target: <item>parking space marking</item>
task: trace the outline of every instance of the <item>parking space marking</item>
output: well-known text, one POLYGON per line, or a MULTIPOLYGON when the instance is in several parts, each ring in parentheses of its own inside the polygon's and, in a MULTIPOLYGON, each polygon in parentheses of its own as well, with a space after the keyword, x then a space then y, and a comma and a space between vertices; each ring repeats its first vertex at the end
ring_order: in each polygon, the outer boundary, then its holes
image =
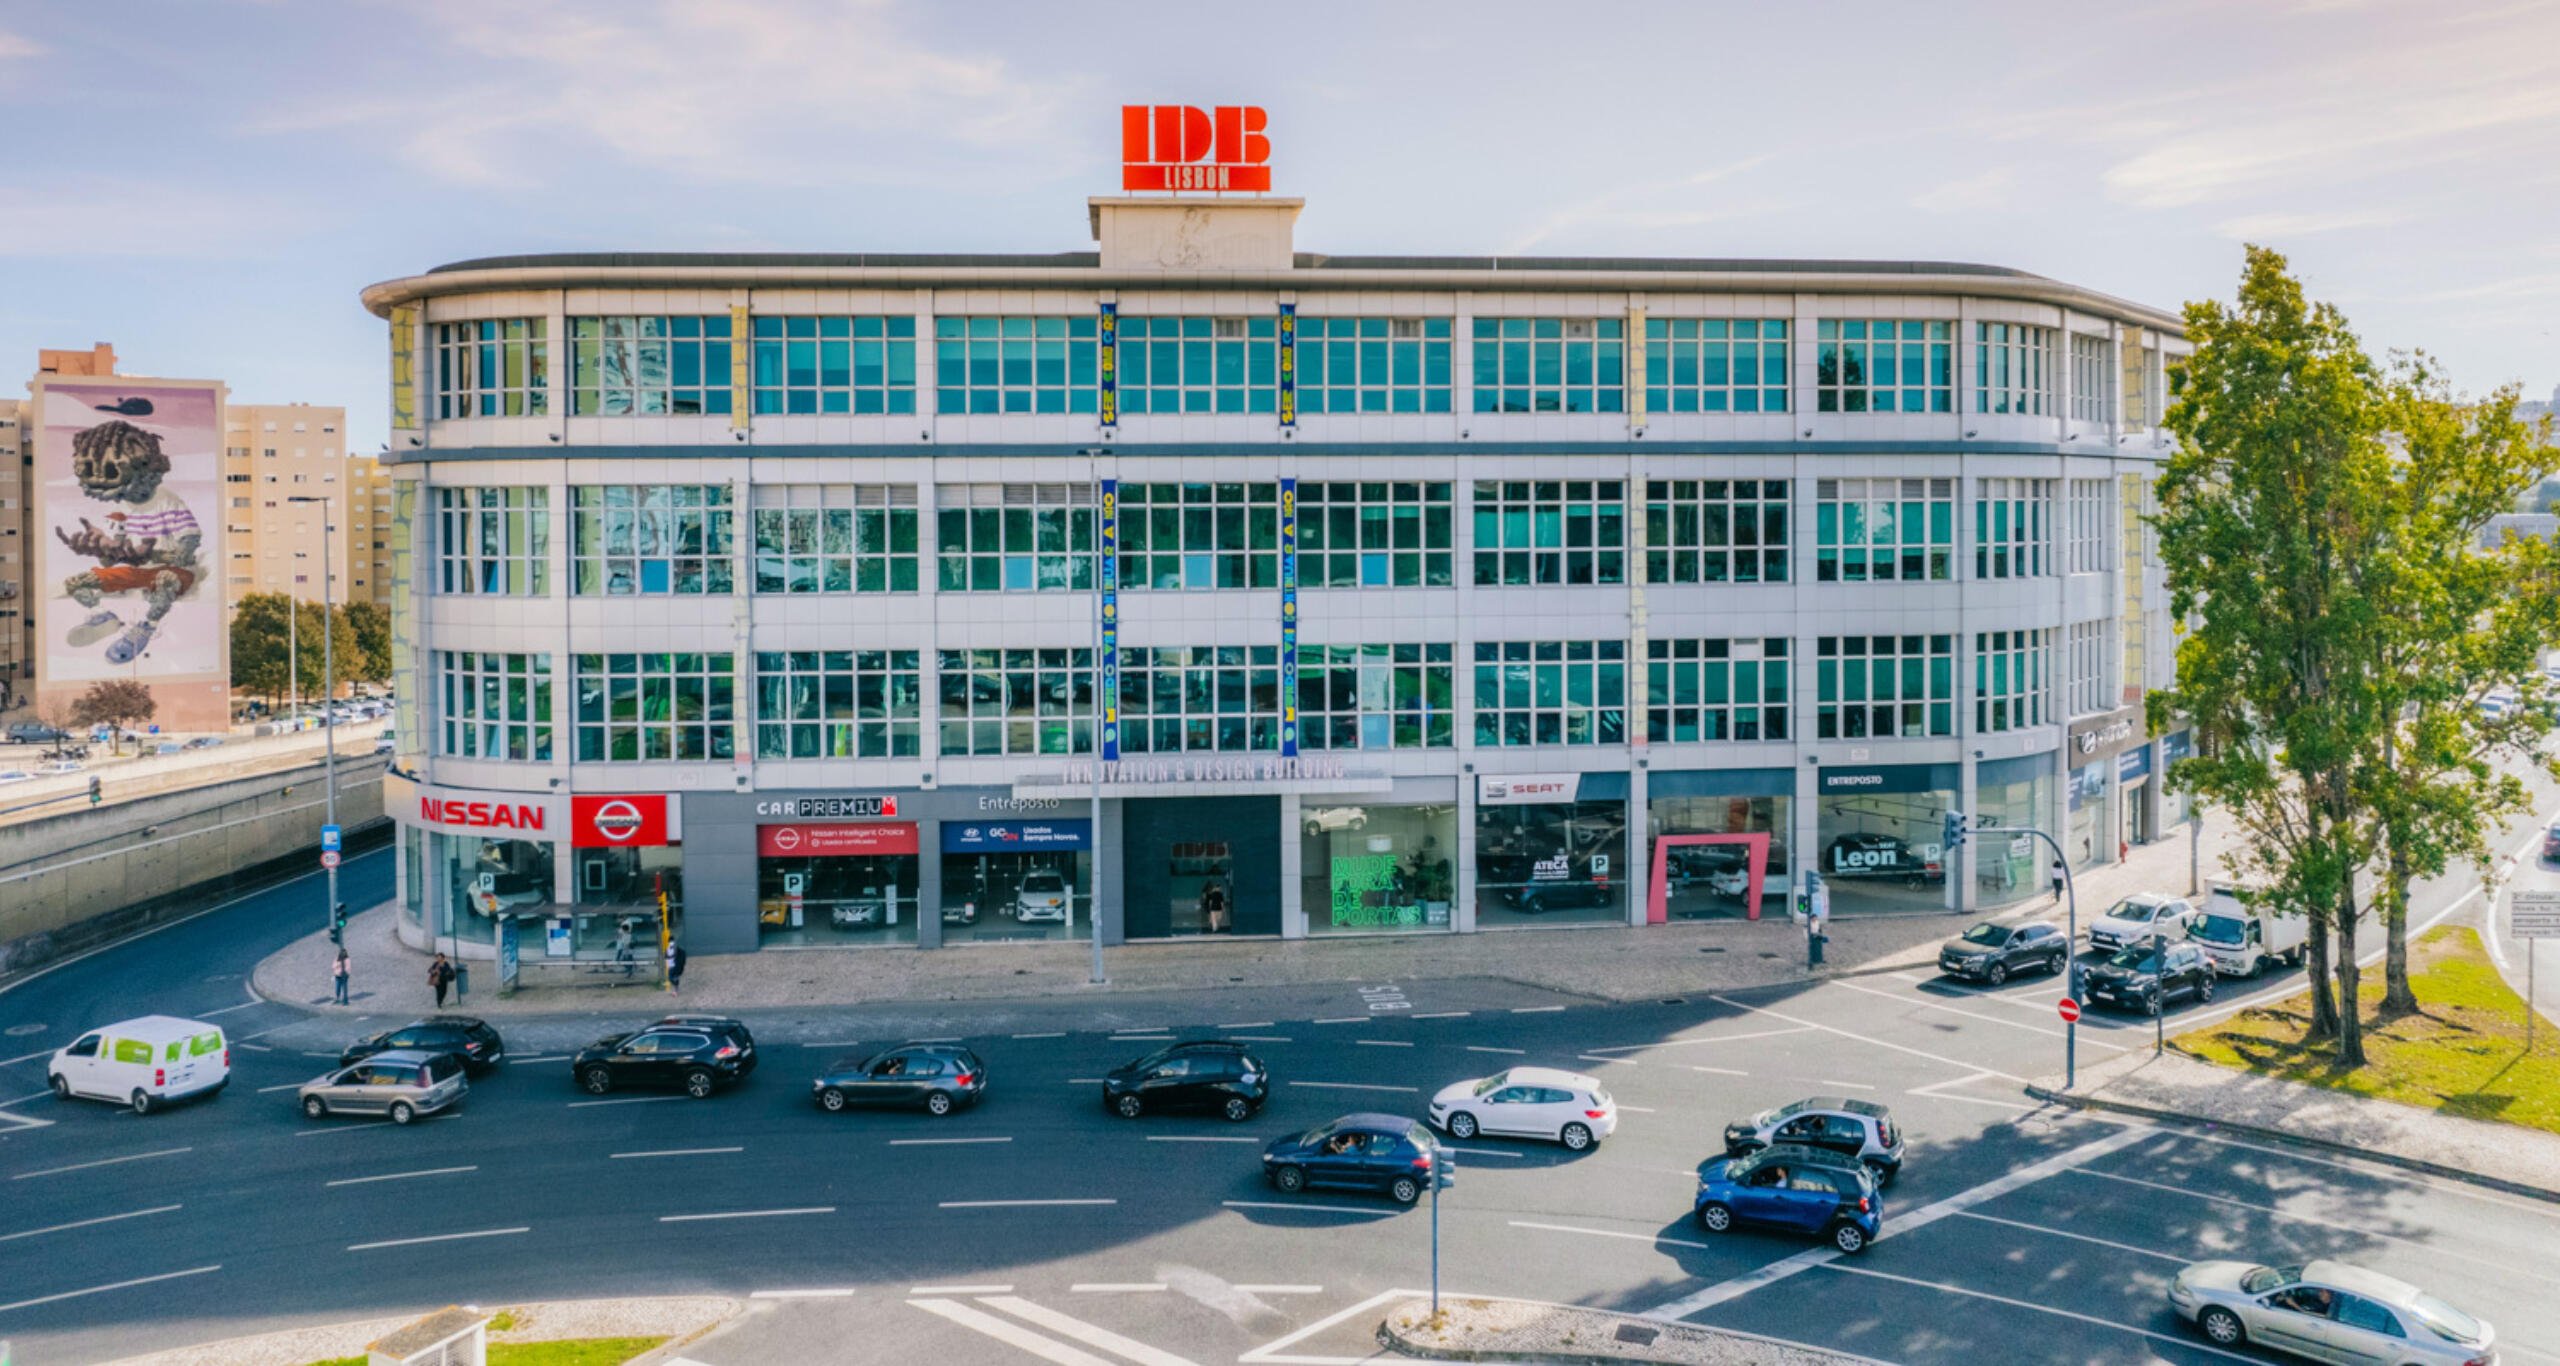
POLYGON ((135 1154, 19 1173, 12 1176, 11 1180, 21 1180, 186 1153, 193 1150, 191 1146, 135 1154))
POLYGON ((479 1169, 477 1165, 469 1165, 354 1178, 331 1180, 324 1183, 325 1188, 410 1179, 439 1175, 469 1173, 479 1169))
POLYGON ((1534 1230, 1591 1235, 1703 1250, 1712 1249, 1715 1245, 1700 1241, 1684 1240, 1661 1235, 1512 1220, 1508 1222, 1511 1227, 1534 1230))
POLYGON ((2272 1206, 2107 1172, 2081 1170, 2077 1174, 2180 1195, 2199 1200, 2249 1210, 2293 1222, 2311 1224, 2345 1233, 2404 1244, 2436 1255, 2512 1273, 2547 1284, 2560 1285, 2560 1279, 2520 1269, 2512 1260, 2497 1260, 2466 1255, 2413 1238, 2308 1215, 2296 1214, 2272 1206))
POLYGON ((742 1152, 742 1146, 679 1149, 669 1150, 650 1150, 614 1153, 609 1155, 612 1160, 628 1160, 697 1155, 715 1155, 742 1152))
POLYGON ((1418 1086, 1300 1081, 1292 1080, 1287 1085, 1304 1088, 1374 1092, 1413 1093, 1418 1092, 1418 1086))
POLYGON ((1903 1053, 1969 1071, 1978 1069, 2025 1086, 2030 1079, 1990 1069, 1979 1068, 1979 1064, 1961 1061, 1934 1053, 1813 1021, 1806 1020, 1767 1008, 1748 1005, 1721 995, 1712 995, 1710 999, 1733 1008, 1759 1014, 1830 1033, 1875 1047, 1903 1053))
POLYGON ((1822 1264, 1828 1269, 1982 1300, 2068 1319, 2190 1349, 2227 1360, 2255 1363, 2260 1359, 2220 1349, 2198 1339, 2167 1334, 2094 1316, 1944 1283, 1893 1274, 1832 1261, 1822 1264))
POLYGON ((371 1242, 347 1246, 348 1251, 370 1250, 454 1241, 525 1234, 530 1231, 529 1226, 515 1227, 371 1242))
POLYGON ((60 1293, 8 1303, 0 1303, 0 1313, 137 1286, 219 1271, 222 1267, 217 1264, 197 1268, 131 1279, 94 1287, 60 1293))
POLYGON ((664 1223, 710 1221, 770 1217, 783 1217, 828 1214, 835 1213, 836 1206, 767 1209, 763 1210, 716 1212, 659 1216, 657 1221, 664 1223))
POLYGON ((1375 1359, 1373 1354, 1359 1358, 1316 1357, 1285 1354, 1285 1349, 1367 1311, 1414 1293, 1408 1290, 1394 1289, 1385 1291, 1246 1352, 1238 1359, 1241 1366, 1261 1366, 1265 1363, 1286 1363, 1295 1366, 1359 1366, 1364 1361, 1375 1359))
POLYGON ((943 1299, 909 1299, 908 1304, 1060 1366, 1113 1366, 1104 1359, 1033 1332, 996 1316, 960 1303, 943 1299))
POLYGON ((170 1205, 87 1219, 41 1228, 0 1235, 0 1243, 84 1227, 121 1221, 155 1214, 175 1211, 184 1207, 180 1204, 170 1205))
POLYGON ((1956 1211, 1957 1216, 2044 1235, 2088 1243, 2184 1266, 2190 1264, 2192 1259, 2159 1252, 2155 1250, 2028 1222, 1992 1216, 1969 1210, 1956 1211))
POLYGON ((1050 1332, 1112 1353, 1140 1366, 1198 1366, 1190 1360, 1014 1296, 1000 1295, 980 1298, 980 1302, 1050 1332))
POLYGON ((1115 1198, 1052 1198, 1036 1199, 957 1201, 942 1201, 938 1207, 945 1209, 961 1209, 1078 1206, 1113 1206, 1119 1202, 1115 1198))
POLYGON ((1335 1206, 1289 1202, 1266 1202, 1227 1200, 1220 1203, 1224 1208, 1242 1210, 1250 1209, 1292 1212, 1346 1214, 1366 1216, 1384 1216, 1392 1211, 1380 1208, 1335 1206))

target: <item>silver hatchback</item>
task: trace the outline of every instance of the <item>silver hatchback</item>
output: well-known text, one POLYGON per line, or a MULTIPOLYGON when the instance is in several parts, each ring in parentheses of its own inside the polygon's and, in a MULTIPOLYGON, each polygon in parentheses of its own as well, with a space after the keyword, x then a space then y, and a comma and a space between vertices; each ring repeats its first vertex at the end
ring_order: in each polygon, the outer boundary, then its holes
POLYGON ((389 1050, 317 1078, 298 1089, 299 1103, 305 1116, 316 1120, 333 1114, 385 1116, 394 1124, 407 1124, 418 1117, 443 1111, 457 1105, 470 1089, 461 1058, 449 1053, 431 1054, 413 1050, 389 1050))

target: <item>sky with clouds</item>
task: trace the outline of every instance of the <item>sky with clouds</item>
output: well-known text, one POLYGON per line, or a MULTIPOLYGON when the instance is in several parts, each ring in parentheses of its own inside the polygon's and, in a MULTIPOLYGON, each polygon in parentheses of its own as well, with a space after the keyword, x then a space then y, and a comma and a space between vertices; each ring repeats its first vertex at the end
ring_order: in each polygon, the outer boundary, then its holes
POLYGON ((1314 251, 1942 259, 2006 264, 2164 307, 2230 290, 2247 240, 2286 250, 2315 293, 2343 306, 2375 351, 2424 346, 2474 392, 2512 381, 2547 397, 2560 366, 2560 5, 2339 0, 2167 0, 2163 3, 1326 3, 1270 5, 804 0, 192 0, 0 0, 0 107, 9 171, 0 181, 0 375, 31 369, 35 348, 114 341, 130 373, 226 378, 240 400, 346 403, 357 449, 379 445, 386 425, 384 338, 355 300, 362 285, 475 255, 572 250, 1076 250, 1090 246, 1082 199, 1115 190, 1120 103, 1259 103, 1270 110, 1276 190, 1307 198, 1297 242, 1314 251))

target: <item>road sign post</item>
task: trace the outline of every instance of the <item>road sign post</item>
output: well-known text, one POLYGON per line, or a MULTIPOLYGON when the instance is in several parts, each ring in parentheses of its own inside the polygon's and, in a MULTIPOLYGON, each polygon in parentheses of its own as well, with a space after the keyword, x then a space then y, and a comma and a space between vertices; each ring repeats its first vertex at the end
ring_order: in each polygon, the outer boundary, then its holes
POLYGON ((2542 890, 2518 890, 2510 894, 2508 936, 2524 943, 2527 968, 2527 989, 2525 995, 2525 1048, 2531 1051, 2536 1030, 2536 967, 2538 940, 2560 938, 2560 891, 2542 890))
POLYGON ((2066 1024, 2076 1024, 2081 1015, 2081 1004, 2073 997, 2065 996, 2058 1003, 2058 1014, 2066 1024))
MULTIPOLYGON (((2070 1008, 2063 1016, 2066 1025, 2065 1066, 2065 1091, 2076 1087, 2077 1000, 2081 979, 2077 942, 2076 885, 2060 845, 2052 836, 2038 828, 1986 825, 1973 828, 1970 834, 2030 837, 2040 840, 2053 851, 2054 867, 2061 871, 2067 914, 2066 947, 2071 955, 2067 974, 2064 1005, 2070 1008)), ((1951 832, 1962 813, 1949 812, 1946 817, 1951 832)))
POLYGON ((341 859, 339 851, 335 849, 323 849, 320 858, 321 866, 325 869, 334 869, 339 866, 341 859))

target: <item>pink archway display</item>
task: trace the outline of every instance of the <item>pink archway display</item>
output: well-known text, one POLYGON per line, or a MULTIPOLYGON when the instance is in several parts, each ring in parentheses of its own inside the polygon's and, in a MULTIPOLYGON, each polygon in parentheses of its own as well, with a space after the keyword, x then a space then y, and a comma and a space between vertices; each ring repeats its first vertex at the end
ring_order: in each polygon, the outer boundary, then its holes
POLYGON ((1674 847, 1719 844, 1740 844, 1746 846, 1748 877, 1745 905, 1747 919, 1760 919, 1764 884, 1771 835, 1767 832, 1673 835, 1658 836, 1654 841, 1647 915, 1647 924, 1667 924, 1667 854, 1674 847))

